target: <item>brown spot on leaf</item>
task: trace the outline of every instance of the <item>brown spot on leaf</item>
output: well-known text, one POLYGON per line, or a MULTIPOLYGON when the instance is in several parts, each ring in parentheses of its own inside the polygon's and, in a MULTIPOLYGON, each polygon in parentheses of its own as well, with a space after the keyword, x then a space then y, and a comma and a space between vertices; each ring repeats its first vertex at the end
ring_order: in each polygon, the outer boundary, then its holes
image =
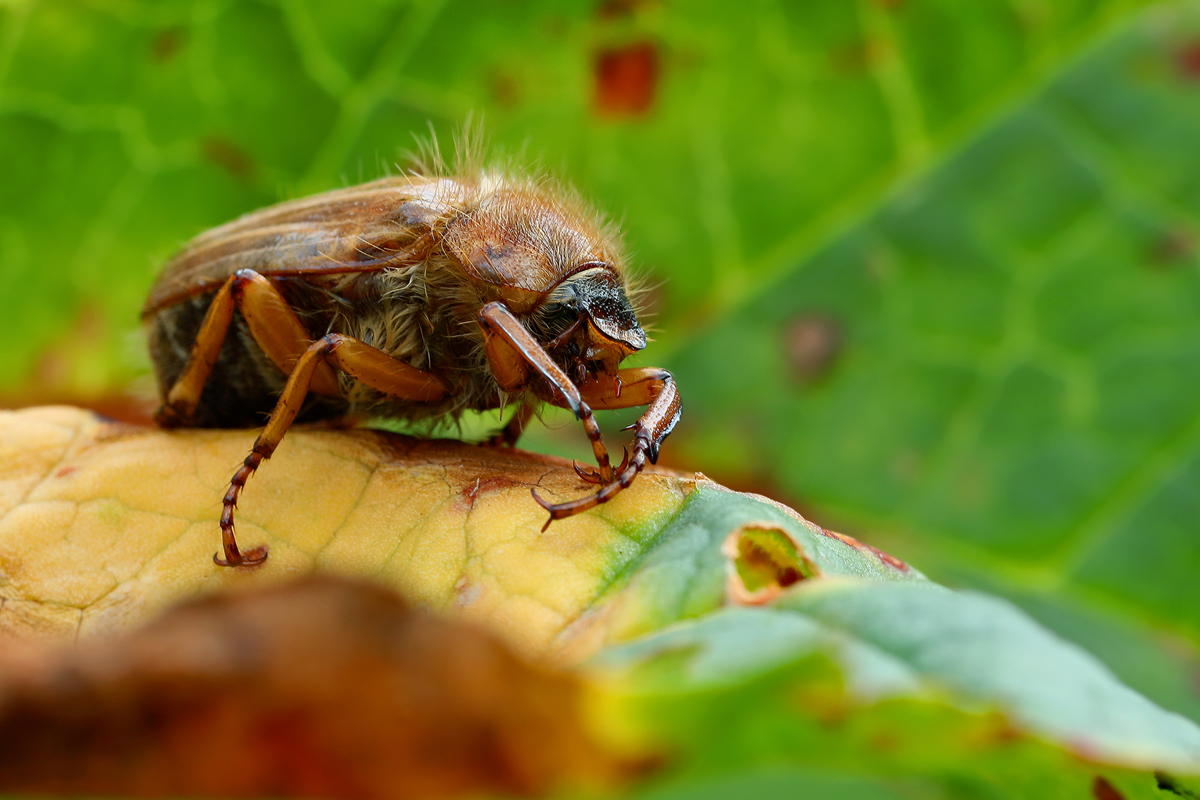
POLYGON ((609 20, 627 18, 631 16, 640 9, 653 5, 649 0, 605 0, 597 6, 596 13, 597 17, 603 20, 609 20))
POLYGON ((360 798, 409 798, 543 793, 564 782, 608 783, 633 768, 597 746, 580 721, 582 691, 577 679, 523 662, 489 634, 413 609, 384 589, 330 578, 310 578, 291 585, 189 602, 134 634, 62 650, 30 645, 0 650, 0 792, 130 796, 306 796, 360 798))
POLYGON ((833 67, 840 72, 852 74, 864 72, 888 56, 890 49, 886 42, 871 40, 865 40, 849 44, 834 50, 831 54, 831 62, 833 67))
POLYGON ((871 545, 865 546, 885 564, 901 572, 907 572, 910 568, 907 563, 871 545))
POLYGON ((518 482, 503 476, 491 476, 484 478, 477 478, 474 483, 467 485, 463 490, 461 496, 468 508, 473 508, 478 498, 486 493, 502 490, 518 484, 518 482))
POLYGON ((204 138, 201 143, 202 152, 205 158, 223 169, 236 179, 243 182, 248 182, 254 179, 255 171, 255 165, 249 154, 234 142, 222 136, 213 135, 204 138))
POLYGON ((808 314, 792 320, 785 328, 783 335, 783 345, 786 358, 793 375, 804 384, 814 383, 826 375, 840 352, 843 338, 841 327, 834 317, 824 314, 808 314))
POLYGON ((152 61, 156 63, 164 63, 172 59, 180 50, 184 40, 183 31, 179 28, 167 28, 156 33, 151 42, 150 55, 152 61))
POLYGON ((1092 796, 1098 800, 1125 800, 1124 795, 1102 776, 1096 776, 1092 784, 1092 796))
POLYGON ((1179 74, 1183 79, 1191 81, 1200 80, 1200 41, 1192 41, 1178 48, 1175 54, 1175 65, 1179 74))
POLYGON ((771 601, 789 587, 803 580, 821 575, 821 571, 809 557, 800 543, 783 526, 768 522, 750 522, 744 524, 728 536, 722 546, 722 552, 729 560, 727 592, 731 601, 738 604, 763 604, 771 601))
POLYGON ((907 572, 911 569, 907 563, 871 545, 866 544, 848 535, 820 528, 822 534, 838 540, 862 552, 868 552, 873 554, 883 563, 901 572, 907 572))
POLYGON ((598 114, 607 117, 640 116, 648 112, 654 103, 660 67, 657 47, 652 42, 644 41, 631 44, 626 47, 599 51, 595 59, 595 104, 598 114))
POLYGON ((60 478, 66 477, 79 469, 75 466, 69 465, 58 469, 55 473, 55 477, 60 478))
POLYGON ((1196 232, 1186 225, 1179 225, 1166 231, 1159 240, 1155 242, 1151 250, 1150 259, 1152 266, 1162 268, 1175 267, 1190 261, 1197 255, 1197 237, 1196 232))
POLYGON ((518 103, 520 96, 520 87, 515 77, 508 72, 497 71, 490 74, 488 81, 488 85, 492 98, 499 107, 511 108, 518 103))

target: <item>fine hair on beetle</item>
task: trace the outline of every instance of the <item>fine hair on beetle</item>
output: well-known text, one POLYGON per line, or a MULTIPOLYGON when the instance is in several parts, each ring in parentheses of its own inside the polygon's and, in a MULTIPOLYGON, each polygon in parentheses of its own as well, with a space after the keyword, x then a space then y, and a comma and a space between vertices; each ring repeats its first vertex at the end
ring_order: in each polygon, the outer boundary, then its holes
POLYGON ((257 210, 196 237, 166 264, 143 309, 163 404, 155 418, 165 426, 229 427, 267 425, 231 483, 221 520, 227 565, 259 564, 266 553, 242 557, 233 538, 233 512, 243 485, 263 459, 269 458, 292 421, 334 418, 390 418, 435 427, 456 424, 463 413, 516 406, 516 412, 491 443, 513 445, 542 401, 568 408, 583 423, 597 461, 596 471, 575 468, 582 480, 602 487, 586 498, 555 504, 533 496, 556 520, 604 503, 630 484, 678 421, 681 405, 670 373, 656 368, 620 369, 619 362, 648 343, 636 311, 640 283, 632 279, 618 229, 567 185, 541 172, 517 170, 510 161, 486 163, 478 128, 468 126, 458 138, 453 163, 443 161, 434 136, 422 144, 411 168, 398 175, 257 210), (647 407, 633 428, 634 446, 614 471, 590 408, 647 407))

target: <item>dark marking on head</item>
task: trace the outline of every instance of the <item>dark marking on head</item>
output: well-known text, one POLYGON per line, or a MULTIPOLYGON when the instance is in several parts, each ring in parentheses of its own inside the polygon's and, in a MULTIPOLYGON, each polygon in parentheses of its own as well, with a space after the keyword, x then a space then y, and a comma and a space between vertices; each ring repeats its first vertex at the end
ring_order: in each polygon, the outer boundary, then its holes
POLYGON ((652 107, 655 99, 660 67, 658 50, 655 44, 644 40, 621 48, 601 50, 595 58, 595 106, 599 115, 608 117, 639 116, 646 114, 652 107))

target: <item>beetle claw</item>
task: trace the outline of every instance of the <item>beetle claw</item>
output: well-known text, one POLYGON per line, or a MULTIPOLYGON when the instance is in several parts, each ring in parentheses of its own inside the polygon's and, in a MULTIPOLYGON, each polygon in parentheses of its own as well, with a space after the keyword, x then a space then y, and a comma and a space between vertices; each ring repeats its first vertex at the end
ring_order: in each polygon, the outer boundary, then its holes
POLYGON ((602 476, 594 470, 587 469, 580 466, 576 460, 572 460, 572 464, 575 471, 582 480, 588 483, 598 484, 603 482, 602 476))
POLYGON ((623 450, 624 456, 622 462, 615 472, 618 474, 624 473, 629 463, 629 452, 627 447, 623 446, 623 450))
POLYGON ((534 500, 544 509, 551 514, 541 529, 544 534, 556 517, 554 513, 555 504, 549 502, 545 500, 537 493, 536 488, 531 488, 531 494, 534 500))
POLYGON ((252 567, 264 563, 267 558, 267 550, 265 546, 252 548, 244 554, 237 551, 228 554, 228 558, 221 558, 219 553, 214 553, 213 560, 216 565, 227 567, 252 567))

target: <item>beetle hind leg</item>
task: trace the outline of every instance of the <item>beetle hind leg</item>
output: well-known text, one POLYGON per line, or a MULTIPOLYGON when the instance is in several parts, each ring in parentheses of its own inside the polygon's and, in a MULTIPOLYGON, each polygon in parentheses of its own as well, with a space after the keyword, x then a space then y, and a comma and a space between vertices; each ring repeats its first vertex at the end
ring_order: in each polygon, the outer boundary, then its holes
POLYGON ((244 554, 239 551, 235 537, 234 514, 241 491, 260 464, 272 455, 301 409, 304 400, 321 368, 333 367, 382 392, 417 402, 435 402, 449 394, 450 386, 438 376, 422 371, 354 338, 338 334, 328 334, 308 347, 297 361, 263 431, 257 438, 250 454, 232 478, 223 502, 221 523, 224 557, 214 553, 214 562, 221 566, 253 566, 263 562, 267 556, 265 548, 256 548, 244 554))
POLYGON ((234 476, 223 500, 223 507, 220 521, 224 559, 217 552, 213 557, 214 563, 220 566, 255 566, 265 561, 267 556, 266 546, 255 547, 243 554, 239 549, 235 537, 233 515, 241 491, 248 479, 273 450, 260 450, 260 442, 256 441, 255 447, 234 476))

